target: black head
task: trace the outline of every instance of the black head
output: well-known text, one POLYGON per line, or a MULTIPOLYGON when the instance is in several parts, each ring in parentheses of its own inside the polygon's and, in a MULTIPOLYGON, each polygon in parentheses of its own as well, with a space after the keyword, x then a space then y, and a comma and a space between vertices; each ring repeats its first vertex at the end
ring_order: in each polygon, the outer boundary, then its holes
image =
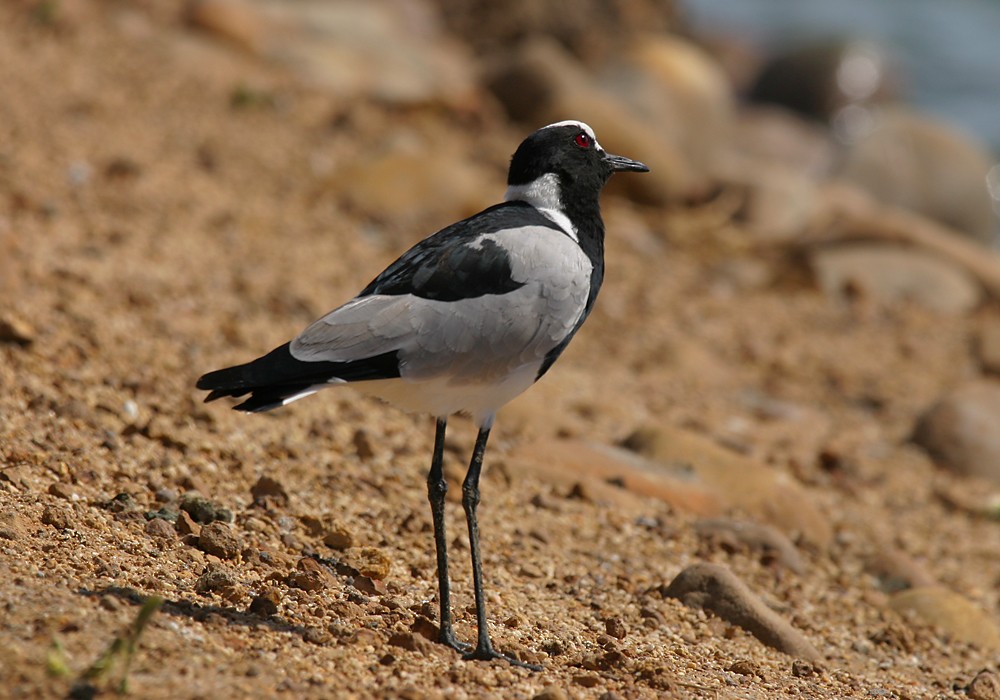
POLYGON ((508 186, 515 188, 528 186, 549 175, 555 176, 563 196, 591 197, 596 198, 612 174, 617 171, 647 172, 649 168, 640 162, 607 153, 599 144, 592 129, 581 121, 564 121, 547 126, 533 133, 522 142, 512 157, 508 178, 508 186))

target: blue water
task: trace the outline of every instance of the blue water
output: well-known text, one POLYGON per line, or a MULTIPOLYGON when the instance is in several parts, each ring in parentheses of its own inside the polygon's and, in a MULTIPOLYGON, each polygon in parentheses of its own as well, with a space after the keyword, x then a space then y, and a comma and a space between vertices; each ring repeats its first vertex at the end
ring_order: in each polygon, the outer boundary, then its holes
POLYGON ((903 77, 905 99, 927 113, 941 117, 986 142, 1000 154, 1000 0, 681 0, 694 28, 709 34, 736 34, 759 46, 778 49, 812 39, 847 37, 874 40, 890 52, 903 77))

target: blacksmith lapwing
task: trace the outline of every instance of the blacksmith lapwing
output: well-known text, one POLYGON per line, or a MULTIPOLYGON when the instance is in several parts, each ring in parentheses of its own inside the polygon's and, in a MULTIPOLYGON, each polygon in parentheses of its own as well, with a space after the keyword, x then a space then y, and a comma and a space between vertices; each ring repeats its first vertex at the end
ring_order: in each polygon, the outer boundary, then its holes
POLYGON ((495 651, 490 638, 485 609, 476 508, 480 499, 478 484, 487 441, 497 410, 530 386, 549 370, 591 311, 604 277, 604 227, 599 208, 599 194, 614 171, 649 171, 645 164, 605 152, 589 126, 579 121, 562 121, 537 130, 522 142, 511 159, 505 201, 433 234, 402 255, 351 300, 313 323, 294 339, 252 362, 204 374, 196 387, 211 391, 206 400, 250 396, 234 408, 250 412, 271 410, 328 387, 347 383, 408 410, 426 413, 436 418, 435 444, 427 482, 436 548, 440 611, 440 641, 474 659, 503 659, 515 664, 536 668, 495 651), (470 415, 479 429, 461 498, 468 523, 479 639, 474 650, 457 639, 452 628, 444 513, 447 485, 441 467, 448 416, 459 412, 470 415))

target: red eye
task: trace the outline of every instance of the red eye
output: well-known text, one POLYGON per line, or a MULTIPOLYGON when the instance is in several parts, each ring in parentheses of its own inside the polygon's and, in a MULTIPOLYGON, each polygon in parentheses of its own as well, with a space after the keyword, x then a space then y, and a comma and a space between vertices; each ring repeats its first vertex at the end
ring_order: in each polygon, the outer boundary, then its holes
POLYGON ((591 139, 586 133, 582 132, 576 135, 574 140, 576 145, 583 149, 589 148, 591 144, 591 139))

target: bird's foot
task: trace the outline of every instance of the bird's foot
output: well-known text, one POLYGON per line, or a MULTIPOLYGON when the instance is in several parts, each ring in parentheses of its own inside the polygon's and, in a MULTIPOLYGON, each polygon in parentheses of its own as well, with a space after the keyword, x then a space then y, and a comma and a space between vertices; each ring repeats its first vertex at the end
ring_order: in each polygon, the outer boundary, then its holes
POLYGON ((453 631, 449 628, 445 628, 440 631, 438 638, 438 642, 449 647, 458 652, 464 655, 468 654, 473 647, 469 644, 458 640, 453 631))
POLYGON ((524 668, 533 671, 542 671, 541 666, 524 662, 495 650, 490 644, 483 645, 481 642, 476 649, 463 655, 463 659, 468 660, 483 660, 487 661, 498 660, 504 661, 514 666, 524 668))

